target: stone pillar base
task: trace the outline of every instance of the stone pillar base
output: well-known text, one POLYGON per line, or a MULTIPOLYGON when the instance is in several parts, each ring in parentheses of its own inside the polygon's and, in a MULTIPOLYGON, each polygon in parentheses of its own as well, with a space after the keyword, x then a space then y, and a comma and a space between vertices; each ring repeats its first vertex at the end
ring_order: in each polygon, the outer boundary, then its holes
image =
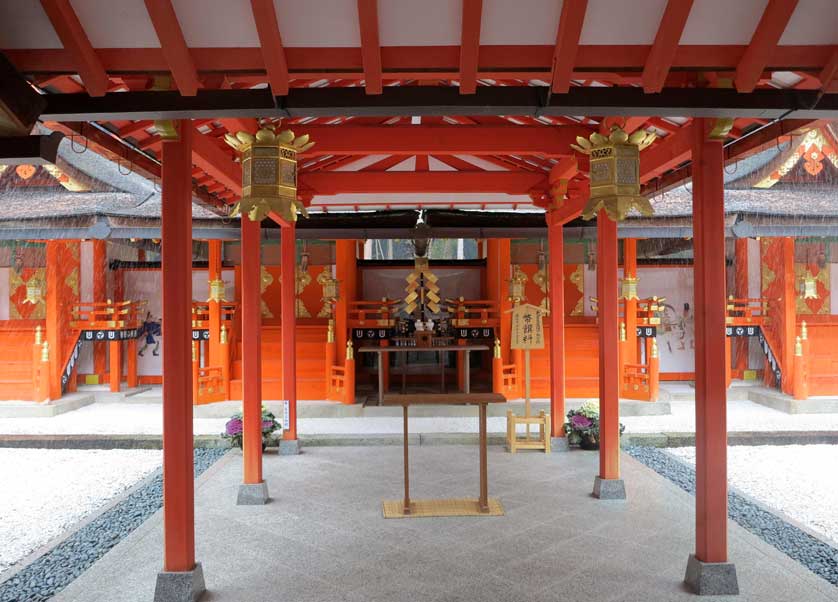
POLYGON ((684 581, 693 592, 699 595, 739 595, 739 590, 736 569, 734 563, 708 563, 698 560, 694 554, 690 554, 684 581))
POLYGON ((288 455, 296 455, 301 453, 300 443, 298 439, 281 439, 279 442, 278 453, 283 456, 288 455))
POLYGON ((567 437, 551 437, 551 452, 565 452, 569 451, 569 446, 568 442, 567 437))
POLYGON ((603 479, 598 476, 595 479, 593 491, 593 496, 599 499, 606 500, 626 500, 625 482, 621 479, 603 479))
POLYGON ((159 572, 157 578, 154 597, 154 602, 197 602, 206 590, 201 563, 196 563, 193 569, 187 572, 159 572))
POLYGON ((270 500, 266 482, 263 481, 259 483, 253 484, 242 483, 239 488, 236 505, 263 505, 270 500))

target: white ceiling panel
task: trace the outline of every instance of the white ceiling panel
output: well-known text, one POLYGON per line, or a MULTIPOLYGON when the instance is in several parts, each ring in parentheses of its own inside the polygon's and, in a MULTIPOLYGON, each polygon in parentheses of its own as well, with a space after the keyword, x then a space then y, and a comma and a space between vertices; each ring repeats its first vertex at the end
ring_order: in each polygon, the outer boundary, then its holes
POLYGON ((0 21, 3 25, 0 29, 0 47, 8 49, 31 48, 63 48, 61 43, 40 3, 32 0, 0 0, 0 21))
POLYGON ((188 46, 197 48, 208 47, 259 47, 259 40, 249 0, 203 0, 199 3, 192 0, 172 0, 175 10, 188 46))
POLYGON ((580 39, 581 45, 604 45, 611 44, 638 45, 651 44, 654 40, 667 0, 633 0, 629 2, 622 0, 589 0, 580 39))
POLYGON ((455 168, 431 156, 428 158, 429 171, 457 171, 455 168))
POLYGON ((121 0, 117 2, 110 0, 71 0, 72 5, 86 34, 94 48, 156 48, 160 45, 143 0, 121 0))
POLYGON ((432 46, 459 45, 461 40, 462 14, 462 0, 385 0, 378 3, 380 45, 385 46, 432 46))
POLYGON ((274 0, 283 45, 287 47, 360 47, 360 37, 357 2, 353 0, 274 0))
POLYGON ((333 171, 347 171, 351 172, 358 171, 373 164, 386 158, 389 155, 369 155, 350 163, 339 166, 333 171))
POLYGON ((695 0, 680 41, 681 45, 735 45, 748 44, 767 4, 768 0, 695 0))
POLYGON ((463 203, 463 208, 473 207, 479 203, 496 204, 500 203, 509 204, 520 204, 531 205, 533 200, 527 195, 511 195, 499 193, 395 193, 391 194, 375 193, 365 193, 351 194, 345 193, 334 195, 315 195, 313 201, 314 205, 355 205, 364 206, 375 205, 380 207, 389 204, 399 204, 406 203, 423 206, 433 204, 445 206, 447 205, 463 203))
POLYGON ((838 2, 834 0, 800 0, 778 44, 783 45, 803 45, 838 44, 838 2))
POLYGON ((511 2, 507 0, 484 0, 480 45, 555 45, 558 25, 563 0, 528 0, 524 2, 511 2))

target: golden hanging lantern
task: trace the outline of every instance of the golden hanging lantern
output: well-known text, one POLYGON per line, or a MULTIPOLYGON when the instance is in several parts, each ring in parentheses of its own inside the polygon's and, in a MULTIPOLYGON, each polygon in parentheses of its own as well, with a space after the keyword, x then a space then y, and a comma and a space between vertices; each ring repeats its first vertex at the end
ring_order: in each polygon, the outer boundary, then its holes
POLYGON ((802 299, 818 299, 819 297, 817 291, 817 282, 816 278, 807 272, 802 279, 803 286, 802 293, 802 299))
POLYGON ((226 301, 225 296, 225 282, 221 279, 218 279, 209 281, 209 298, 206 300, 209 302, 213 301, 220 302, 226 301))
POLYGON ((637 292, 638 278, 636 277, 625 277, 622 281, 621 297, 626 300, 633 299, 635 300, 639 299, 637 292))
POLYGON ((297 199, 297 153, 306 151, 315 144, 309 141, 309 135, 297 136, 290 130, 276 131, 272 125, 265 125, 255 135, 242 131, 235 134, 225 134, 225 141, 242 155, 242 198, 233 208, 230 215, 235 216, 246 213, 252 221, 261 221, 272 211, 288 222, 296 222, 298 212, 307 218, 307 212, 302 202, 297 199))
POLYGON ((32 304, 35 305, 41 302, 43 298, 43 292, 41 282, 33 278, 26 282, 26 296, 22 303, 32 304))
POLYGON ((578 144, 570 145, 577 151, 590 156, 590 198, 582 214, 583 219, 589 220, 596 216, 600 210, 604 209, 609 218, 615 221, 623 221, 631 209, 635 207, 643 216, 650 216, 654 213, 648 200, 640 194, 640 186, 639 153, 656 139, 656 134, 639 130, 630 135, 618 126, 612 126, 609 137, 595 132, 587 139, 580 136, 576 138, 578 144))
POLYGON ((525 286, 528 278, 517 263, 512 265, 512 278, 508 280, 509 288, 509 297, 512 302, 517 305, 526 299, 525 292, 525 286))

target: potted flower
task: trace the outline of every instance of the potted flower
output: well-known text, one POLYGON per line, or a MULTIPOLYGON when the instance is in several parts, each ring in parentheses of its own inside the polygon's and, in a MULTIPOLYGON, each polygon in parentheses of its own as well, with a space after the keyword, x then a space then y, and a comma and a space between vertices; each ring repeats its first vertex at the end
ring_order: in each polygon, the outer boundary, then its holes
MULTIPOLYGON (((261 417, 262 447, 263 451, 266 447, 274 442, 276 438, 276 432, 282 429, 281 425, 276 419, 275 415, 263 405, 261 417)), ((243 434, 243 417, 241 412, 236 412, 227 422, 225 426, 225 432, 221 434, 225 439, 229 439, 231 446, 242 448, 243 434)))
MULTIPOLYGON (((599 438, 600 430, 598 401, 587 401, 579 409, 568 412, 567 421, 564 425, 564 429, 567 435, 569 445, 578 445, 581 449, 594 450, 599 449, 599 438)), ((619 423, 619 433, 622 434, 625 429, 624 425, 619 423)))

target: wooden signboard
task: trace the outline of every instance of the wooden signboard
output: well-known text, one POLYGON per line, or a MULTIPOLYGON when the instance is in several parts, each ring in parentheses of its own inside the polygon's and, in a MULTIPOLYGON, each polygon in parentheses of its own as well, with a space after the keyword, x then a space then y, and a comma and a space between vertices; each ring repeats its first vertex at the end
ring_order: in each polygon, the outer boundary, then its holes
POLYGON ((546 313, 543 308, 529 304, 520 304, 512 309, 511 340, 511 348, 524 350, 525 386, 525 416, 521 417, 517 416, 510 410, 507 414, 507 429, 508 449, 513 453, 518 449, 542 449, 546 452, 550 453, 550 435, 549 416, 542 411, 536 416, 531 416, 530 401, 530 386, 531 382, 530 365, 530 349, 544 349, 543 317, 546 313), (517 424, 524 424, 526 428, 523 440, 517 436, 517 424), (530 425, 536 425, 538 429, 538 437, 534 439, 530 437, 530 425))
POLYGON ((544 348, 543 317, 544 313, 543 308, 535 306, 531 304, 523 304, 514 308, 512 311, 511 349, 540 349, 544 348))

